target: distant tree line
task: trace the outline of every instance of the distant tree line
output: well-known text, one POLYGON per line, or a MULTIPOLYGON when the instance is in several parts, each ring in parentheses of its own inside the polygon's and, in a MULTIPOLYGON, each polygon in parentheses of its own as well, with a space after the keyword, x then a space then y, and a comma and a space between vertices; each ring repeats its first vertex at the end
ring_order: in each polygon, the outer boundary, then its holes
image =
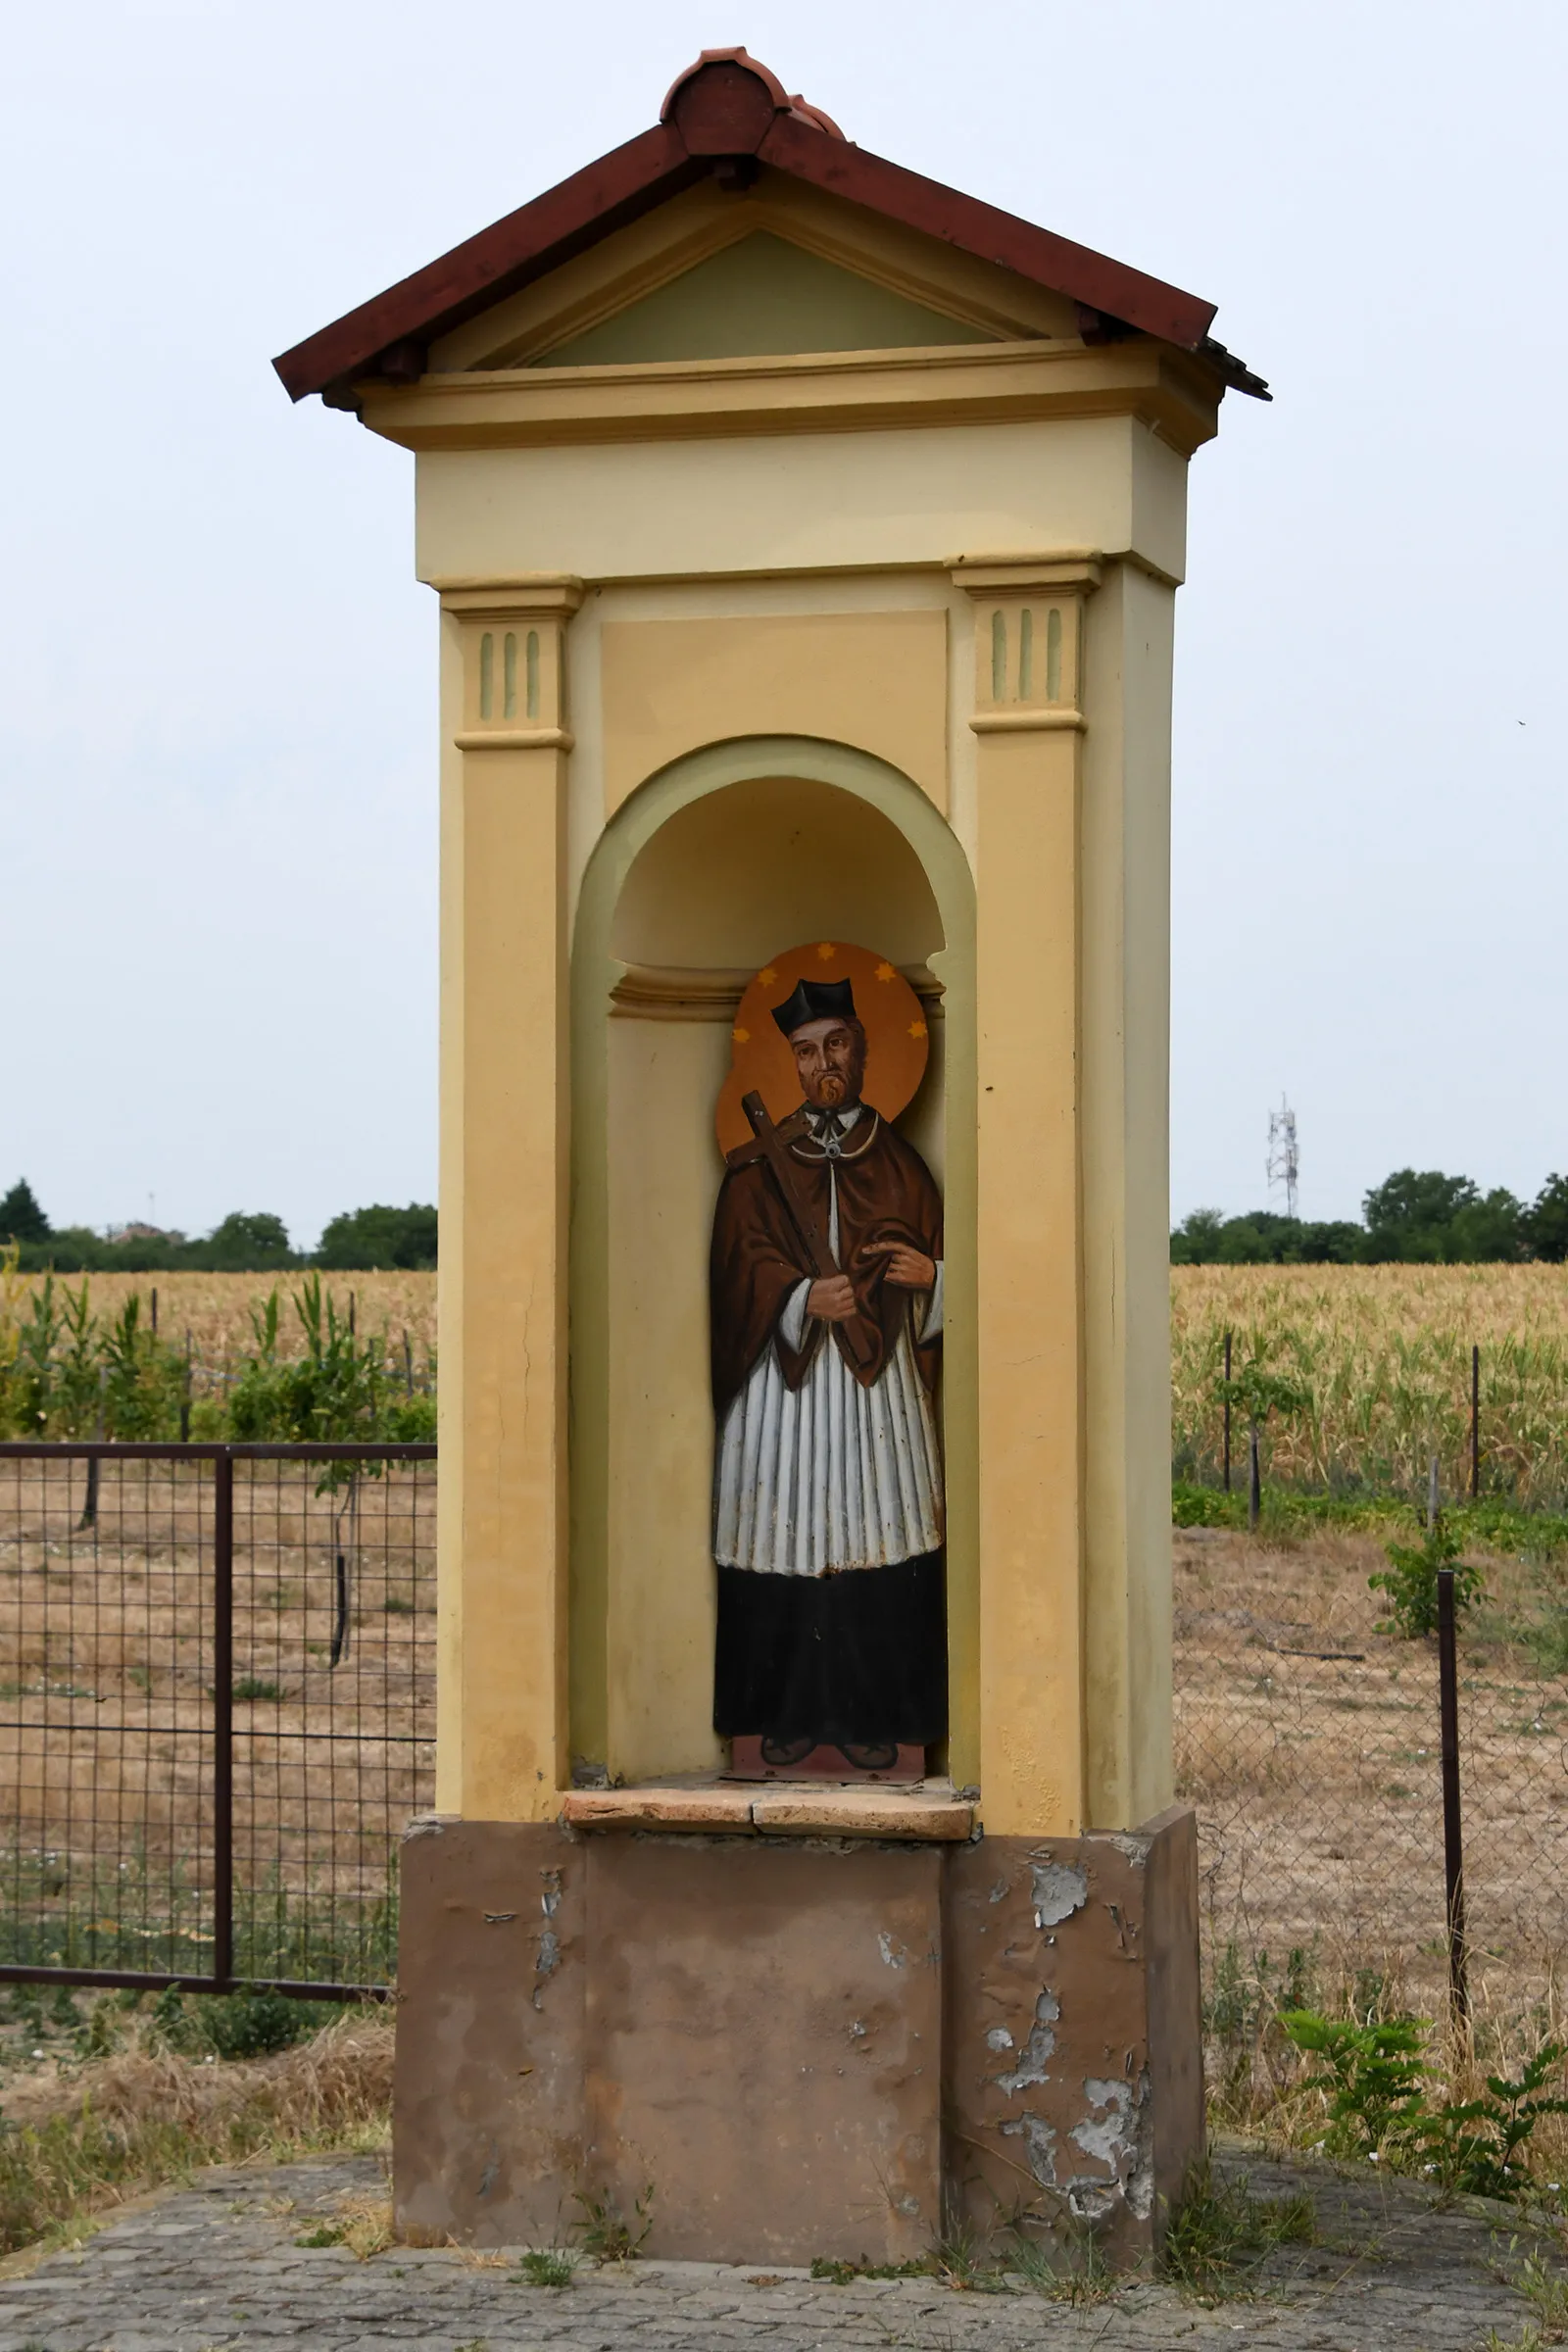
POLYGON ((283 1219, 267 1212, 232 1212, 203 1238, 135 1224, 104 1236, 87 1227, 53 1228, 27 1180, 20 1179, 0 1200, 0 1246, 16 1244, 22 1270, 71 1273, 112 1271, 142 1273, 181 1271, 283 1272, 311 1267, 334 1270, 433 1269, 437 1262, 437 1210, 433 1205, 413 1203, 404 1208, 378 1204, 339 1214, 327 1224, 314 1252, 294 1250, 283 1219))
POLYGON ((1467 1177, 1408 1169, 1398 1170, 1364 1196, 1362 1221, 1312 1222, 1261 1210, 1228 1218, 1212 1208, 1193 1211, 1171 1234, 1171 1261, 1176 1264, 1464 1262, 1563 1261, 1568 1255, 1568 1177, 1553 1174, 1528 1204, 1500 1187, 1485 1193, 1467 1177))

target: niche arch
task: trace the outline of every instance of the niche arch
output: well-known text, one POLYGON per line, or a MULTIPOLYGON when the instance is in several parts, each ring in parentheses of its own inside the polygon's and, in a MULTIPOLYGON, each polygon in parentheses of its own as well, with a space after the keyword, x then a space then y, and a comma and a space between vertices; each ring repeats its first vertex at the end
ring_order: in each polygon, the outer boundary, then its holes
POLYGON ((740 988, 766 956, 801 937, 842 936, 880 948, 907 970, 933 1003, 932 1068, 905 1124, 939 1175, 947 1200, 948 1267, 943 1416, 947 1473, 952 1757, 957 1778, 976 1779, 978 1681, 974 1291, 975 1182, 974 887, 963 850, 925 793, 900 770, 855 748, 811 738, 751 737, 706 747, 645 780, 609 821, 584 870, 571 952, 571 1200, 569 1709, 574 1769, 630 1782, 710 1766, 720 1754, 710 1725, 713 1582, 708 1528, 712 1438, 707 1351, 707 1232, 721 1171, 711 1121, 740 988))

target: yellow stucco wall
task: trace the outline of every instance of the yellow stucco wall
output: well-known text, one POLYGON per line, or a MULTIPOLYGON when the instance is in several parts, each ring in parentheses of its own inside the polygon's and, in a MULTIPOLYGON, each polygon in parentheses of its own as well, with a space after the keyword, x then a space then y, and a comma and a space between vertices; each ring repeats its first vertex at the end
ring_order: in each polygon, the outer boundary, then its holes
MULTIPOLYGON (((710 1108, 728 1054, 726 989, 801 936, 858 936, 942 988, 932 1074, 906 1124, 944 1179, 951 1222, 945 1386, 955 1780, 978 1784, 989 1829, 1048 1835, 1135 1825, 1165 1802, 1170 1788, 1168 1441, 1165 1313, 1169 708, 1173 587, 1183 565, 1186 468, 1117 355, 1078 354, 1108 413, 1083 414, 1080 389, 1028 416, 904 416, 846 431, 777 430, 776 380, 734 391, 760 408, 711 438, 694 369, 692 432, 665 430, 682 370, 664 369, 659 430, 539 440, 526 417, 486 448, 442 441, 456 376, 375 392, 367 420, 418 446, 418 565, 443 592, 443 1165, 440 1795, 443 1807, 485 1819, 550 1816, 575 1762, 629 1780, 711 1763, 706 1246, 719 1171, 710 1108), (482 633, 538 627, 546 689, 538 709, 480 716, 473 688, 482 633), (1066 665, 1048 694, 1043 658, 1027 694, 1017 662, 1023 612, 1066 665)), ((538 343, 547 308, 520 302, 505 332, 538 343)))
POLYGON ((946 616, 941 611, 828 612, 788 615, 606 622, 603 629, 601 696, 605 735, 605 813, 611 816, 638 784, 701 742, 751 734, 798 734, 855 743, 908 774, 945 810, 948 797, 948 718, 946 616))

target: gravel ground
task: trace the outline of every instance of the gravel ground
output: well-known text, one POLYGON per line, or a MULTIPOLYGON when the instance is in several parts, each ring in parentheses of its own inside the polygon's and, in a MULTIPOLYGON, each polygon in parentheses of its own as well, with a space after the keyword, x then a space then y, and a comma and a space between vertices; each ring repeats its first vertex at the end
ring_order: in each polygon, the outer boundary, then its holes
POLYGON ((1100 2352, 1146 2352, 1153 2345, 1251 2345, 1300 2352, 1481 2352, 1490 2330, 1517 2339, 1531 2315, 1505 2281, 1512 2218, 1498 2208, 1445 2209, 1422 2186, 1229 2155, 1221 2167, 1246 2170, 1256 2195, 1310 2191, 1317 2207, 1319 2243, 1277 2250, 1245 2296, 1203 2309, 1162 2284, 1133 2280, 1091 2306, 1069 2306, 1014 2284, 1000 2294, 958 2291, 928 2278, 828 2284, 798 2271, 662 2262, 579 2266, 566 2289, 537 2288, 519 2280, 514 2259, 392 2247, 363 2262, 344 2246, 297 2243, 344 2209, 384 2194, 383 2170, 373 2157, 214 2171, 124 2213, 76 2251, 11 2261, 0 2276, 0 2352, 260 2352, 293 2341, 315 2352, 385 2352, 413 2344, 433 2352, 720 2352, 760 2343, 779 2351, 1008 2352, 1083 2345, 1100 2352))

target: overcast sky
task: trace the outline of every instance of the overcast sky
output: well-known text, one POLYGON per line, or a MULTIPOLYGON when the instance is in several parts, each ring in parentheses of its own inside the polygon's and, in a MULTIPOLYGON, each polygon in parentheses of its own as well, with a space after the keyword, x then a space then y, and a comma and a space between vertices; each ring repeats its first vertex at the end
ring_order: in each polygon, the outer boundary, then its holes
POLYGON ((1193 468, 1190 581, 1178 605, 1172 1210, 1261 1203, 1267 1109, 1286 1090, 1300 1118, 1303 1214, 1344 1215, 1395 1165, 1441 1166, 1528 1194, 1568 1159, 1563 1039, 1563 93, 1568 16, 1560 6, 1377 0, 1112 0, 1012 11, 807 0, 577 9, 374 0, 170 0, 11 17, 0 137, 7 233, 0 753, 6 795, 0 1187, 26 1172, 56 1222, 155 1218, 198 1232, 233 1207, 275 1209, 304 1243, 340 1207, 433 1196, 435 1173, 434 612, 412 574, 412 461, 315 402, 290 409, 270 356, 654 121, 664 87, 701 47, 742 41, 867 146, 1217 301, 1217 333, 1275 384, 1272 408, 1233 398, 1193 468))

